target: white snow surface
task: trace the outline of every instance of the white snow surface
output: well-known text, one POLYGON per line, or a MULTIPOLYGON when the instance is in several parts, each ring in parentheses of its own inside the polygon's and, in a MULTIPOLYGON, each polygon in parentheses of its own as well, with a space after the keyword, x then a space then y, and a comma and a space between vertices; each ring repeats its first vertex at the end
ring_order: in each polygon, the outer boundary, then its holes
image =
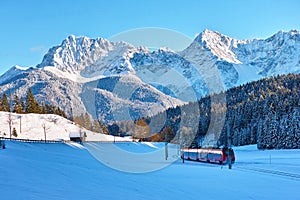
MULTIPOLYGON (((85 132, 87 136, 85 141, 128 141, 128 138, 116 137, 99 133, 96 133, 79 127, 71 121, 62 117, 56 115, 48 114, 19 114, 11 113, 12 125, 12 129, 16 128, 17 133, 17 137, 12 136, 13 139, 21 139, 40 140, 44 140, 45 138, 43 125, 45 125, 46 135, 46 140, 70 140, 70 135, 78 134, 85 132)), ((0 137, 10 138, 9 124, 8 121, 10 113, 5 112, 0 112, 0 137)))
MULTIPOLYGON (((285 199, 294 200, 299 199, 300 191, 300 150, 269 150, 263 151, 257 150, 255 145, 235 148, 236 162, 231 170, 226 166, 188 161, 184 163, 180 160, 163 169, 148 173, 135 174, 118 171, 110 168, 105 161, 100 162, 90 155, 88 151, 78 144, 71 145, 61 144, 35 144, 6 141, 6 149, 0 151, 0 172, 1 199, 91 199, 214 199, 229 199, 233 200, 248 199, 285 199)), ((147 157, 149 153, 163 147, 163 143, 130 143, 114 143, 115 146, 127 151, 147 157)), ((124 160, 111 152, 112 145, 107 143, 98 144, 108 155, 122 161, 122 164, 130 164, 131 160, 124 160)), ((151 164, 151 160, 147 162, 137 164, 140 166, 151 164)))

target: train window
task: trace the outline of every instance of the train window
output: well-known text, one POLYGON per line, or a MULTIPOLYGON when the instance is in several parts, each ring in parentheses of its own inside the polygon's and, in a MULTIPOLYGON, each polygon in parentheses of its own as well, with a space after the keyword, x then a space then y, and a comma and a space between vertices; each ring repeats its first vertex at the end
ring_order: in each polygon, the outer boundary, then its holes
POLYGON ((205 153, 200 153, 200 158, 202 159, 206 159, 207 158, 207 154, 205 153))
POLYGON ((214 154, 210 153, 209 155, 208 153, 208 159, 213 160, 221 159, 222 158, 221 154, 214 154))

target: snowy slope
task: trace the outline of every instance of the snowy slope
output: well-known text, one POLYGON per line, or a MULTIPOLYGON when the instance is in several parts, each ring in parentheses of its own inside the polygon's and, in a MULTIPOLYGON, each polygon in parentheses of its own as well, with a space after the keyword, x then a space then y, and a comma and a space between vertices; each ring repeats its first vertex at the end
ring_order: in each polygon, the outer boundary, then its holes
MULTIPOLYGON (((114 76, 101 79, 97 83, 96 89, 92 89, 95 93, 95 100, 94 104, 90 109, 91 111, 96 108, 96 114, 99 119, 105 120, 116 121, 141 118, 143 116, 152 116, 165 109, 171 107, 175 107, 183 104, 183 102, 175 98, 169 96, 161 92, 152 86, 144 83, 139 78, 134 75, 121 75, 119 76, 114 76)), ((89 107, 88 105, 85 107, 89 107)))
POLYGON ((6 72, 2 75, 0 77, 0 84, 2 84, 6 82, 10 82, 10 79, 12 79, 21 74, 24 72, 28 71, 34 68, 27 67, 23 67, 16 65, 12 67, 6 72))
MULTIPOLYGON (((111 169, 105 161, 100 162, 90 155, 86 149, 71 147, 65 144, 32 144, 6 141, 6 150, 0 150, 0 172, 1 198, 8 200, 13 199, 109 199, 225 199, 237 200, 244 199, 262 199, 266 200, 283 199, 295 200, 299 198, 300 193, 299 189, 300 185, 299 177, 300 173, 300 167, 299 150, 283 150, 259 151, 250 146, 235 149, 237 160, 231 171, 225 166, 187 161, 183 164, 180 160, 176 161, 168 167, 149 173, 133 174, 111 169), (269 160, 270 154, 272 159, 270 165, 269 160)), ((123 150, 148 157, 149 153, 154 152, 164 146, 159 143, 149 143, 152 145, 137 143, 120 143, 113 146, 123 150)), ((130 164, 132 160, 124 160, 112 152, 113 145, 104 143, 99 146, 99 150, 103 150, 110 156, 120 160, 121 165, 130 164)), ((150 160, 142 163, 134 163, 139 166, 158 164, 150 160)), ((160 154, 162 164, 164 161, 164 154, 160 154)))
MULTIPOLYGON (((43 124, 46 128, 46 140, 70 140, 69 134, 79 134, 81 130, 87 134, 86 141, 113 141, 115 140, 120 141, 129 140, 125 138, 115 137, 98 133, 93 132, 77 126, 72 122, 60 116, 47 114, 43 115, 37 114, 19 114, 11 113, 12 124, 12 128, 16 128, 18 136, 16 137, 12 136, 12 138, 24 139, 39 140, 45 140, 43 124)), ((0 112, 0 137, 10 138, 8 121, 9 117, 9 113, 5 112, 0 112)))

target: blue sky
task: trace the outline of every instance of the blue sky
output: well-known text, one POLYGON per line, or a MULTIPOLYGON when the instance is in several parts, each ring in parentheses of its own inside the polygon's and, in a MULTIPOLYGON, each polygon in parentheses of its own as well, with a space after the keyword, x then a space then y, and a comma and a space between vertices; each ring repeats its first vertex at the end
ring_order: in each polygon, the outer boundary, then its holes
POLYGON ((94 38, 99 37, 109 38, 121 32, 136 28, 149 27, 160 27, 175 30, 193 38, 197 34, 207 28, 238 39, 266 38, 280 30, 284 30, 288 31, 292 29, 300 30, 300 0, 294 0, 201 0, 144 0, 94 0, 96 1, 88 0, 83 1, 55 0, 48 1, 38 0, 0 0, 0 23, 1 27, 0 36, 0 74, 2 74, 13 65, 28 66, 34 66, 42 61, 43 56, 51 46, 60 44, 62 40, 71 34, 78 36, 82 35, 94 38))

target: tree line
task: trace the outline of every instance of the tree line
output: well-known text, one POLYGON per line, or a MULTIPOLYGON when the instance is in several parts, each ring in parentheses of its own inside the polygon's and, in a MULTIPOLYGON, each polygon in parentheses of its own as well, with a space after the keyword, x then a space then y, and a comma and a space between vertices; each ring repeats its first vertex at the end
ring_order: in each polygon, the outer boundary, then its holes
POLYGON ((256 144, 259 149, 285 149, 300 148, 300 74, 289 74, 287 75, 279 75, 275 77, 266 78, 229 89, 225 93, 215 94, 202 98, 196 102, 191 102, 185 105, 171 108, 152 117, 148 117, 137 120, 133 122, 125 122, 125 125, 119 122, 115 123, 115 130, 121 132, 129 127, 134 127, 138 126, 142 130, 134 132, 135 136, 147 141, 168 141, 172 135, 172 141, 179 143, 184 146, 192 145, 197 146, 207 145, 216 146, 227 146, 229 141, 231 145, 238 146, 256 144), (153 121, 158 122, 162 122, 165 124, 153 123, 153 121), (208 137, 212 143, 207 144, 208 137), (226 102, 221 101, 225 96, 226 102))
POLYGON ((1 97, 0 98, 0 111, 17 113, 20 114, 34 113, 39 114, 54 114, 67 118, 67 116, 65 112, 59 107, 49 104, 45 104, 44 102, 40 103, 36 100, 33 94, 31 89, 28 89, 28 90, 25 97, 20 97, 16 94, 10 94, 8 97, 6 93, 3 93, 1 97))
MULTIPOLYGON (((53 114, 61 116, 67 118, 75 123, 81 127, 85 128, 92 131, 100 133, 108 134, 108 129, 105 123, 98 121, 100 120, 92 119, 88 113, 82 114, 75 116, 71 113, 69 117, 67 115, 64 110, 57 106, 50 104, 46 104, 43 102, 39 103, 35 98, 33 94, 31 89, 29 88, 25 96, 20 98, 17 94, 13 94, 8 95, 4 92, 0 98, 0 111, 16 113, 21 114, 33 113, 40 114, 53 114)), ((15 130, 12 130, 14 136, 15 130)))
MULTIPOLYGON (((96 132, 119 136, 131 135, 135 138, 140 140, 161 142, 163 141, 179 143, 184 147, 192 145, 197 146, 209 145, 216 146, 224 146, 228 145, 228 141, 235 146, 239 146, 253 144, 257 144, 258 148, 263 149, 300 148, 300 74, 287 74, 263 79, 232 88, 223 93, 210 95, 193 102, 180 106, 174 108, 170 108, 151 117, 146 117, 132 121, 119 121, 109 125, 96 119, 92 119, 88 113, 73 117, 71 113, 69 119, 87 129, 96 132), (211 143, 207 144, 207 138, 210 138, 211 143), (225 96, 226 102, 221 101, 225 96)), ((65 117, 67 117, 63 110, 52 105, 37 102, 29 89, 25 98, 20 98, 15 95, 8 97, 4 92, 0 98, 0 111, 24 113, 56 114, 65 117)))
POLYGON ((72 121, 81 127, 86 128, 84 129, 90 130, 94 132, 106 134, 109 134, 109 131, 107 126, 104 122, 100 122, 102 121, 96 119, 92 119, 90 115, 87 113, 83 113, 85 114, 81 114, 78 116, 74 116, 76 117, 71 116, 70 119, 72 121))

